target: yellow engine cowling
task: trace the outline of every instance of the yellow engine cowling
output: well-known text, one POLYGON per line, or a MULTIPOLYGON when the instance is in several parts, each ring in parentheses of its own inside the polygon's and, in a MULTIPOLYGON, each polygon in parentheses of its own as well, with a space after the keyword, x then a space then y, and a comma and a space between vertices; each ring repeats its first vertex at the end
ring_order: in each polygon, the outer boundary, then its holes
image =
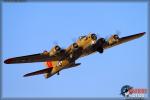
POLYGON ((115 34, 113 35, 108 39, 108 43, 109 45, 113 45, 114 43, 118 42, 119 38, 119 36, 115 34))
POLYGON ((53 47, 49 52, 50 57, 51 56, 54 55, 58 53, 61 53, 59 52, 63 49, 59 48, 61 47, 57 45, 53 47))
POLYGON ((72 46, 73 50, 75 48, 78 48, 79 47, 77 43, 73 43, 72 46))

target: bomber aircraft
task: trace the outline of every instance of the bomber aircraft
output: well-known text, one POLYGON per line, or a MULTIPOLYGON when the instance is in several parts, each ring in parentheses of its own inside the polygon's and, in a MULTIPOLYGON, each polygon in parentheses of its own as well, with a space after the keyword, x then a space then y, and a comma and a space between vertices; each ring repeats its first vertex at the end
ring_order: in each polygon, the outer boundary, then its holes
POLYGON ((59 73, 61 70, 70 68, 75 67, 80 65, 82 63, 76 63, 76 60, 80 58, 96 52, 103 53, 105 49, 107 49, 118 45, 138 38, 144 35, 145 33, 146 32, 142 32, 140 33, 128 36, 122 37, 121 38, 117 35, 119 34, 114 34, 107 39, 102 38, 97 38, 97 35, 94 33, 89 33, 89 34, 85 36, 81 36, 72 44, 67 48, 66 49, 62 49, 59 45, 55 45, 50 51, 45 51, 41 53, 24 56, 10 58, 5 60, 4 63, 7 64, 27 63, 40 62, 44 62, 44 63, 46 66, 46 68, 44 69, 29 73, 25 74, 24 77, 36 75, 43 74, 45 78, 48 78, 55 74, 59 75, 59 73))

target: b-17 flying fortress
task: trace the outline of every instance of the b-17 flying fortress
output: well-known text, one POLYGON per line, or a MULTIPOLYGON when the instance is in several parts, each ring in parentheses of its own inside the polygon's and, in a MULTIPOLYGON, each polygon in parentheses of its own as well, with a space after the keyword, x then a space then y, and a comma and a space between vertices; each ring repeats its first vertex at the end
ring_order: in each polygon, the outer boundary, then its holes
POLYGON ((138 38, 144 35, 145 33, 146 32, 141 32, 143 33, 140 33, 120 38, 117 34, 114 34, 107 39, 101 38, 97 38, 97 35, 93 33, 89 33, 88 35, 79 37, 76 41, 67 48, 66 49, 62 49, 59 45, 55 45, 50 51, 45 51, 42 53, 35 54, 24 56, 16 57, 7 59, 3 62, 6 64, 11 64, 24 63, 43 62, 46 66, 46 68, 44 69, 29 73, 24 75, 24 77, 31 76, 35 75, 44 74, 45 78, 48 78, 55 74, 59 75, 59 73, 61 70, 79 66, 82 63, 77 63, 76 60, 80 58, 96 52, 103 53, 105 49, 107 49, 118 45, 138 38))

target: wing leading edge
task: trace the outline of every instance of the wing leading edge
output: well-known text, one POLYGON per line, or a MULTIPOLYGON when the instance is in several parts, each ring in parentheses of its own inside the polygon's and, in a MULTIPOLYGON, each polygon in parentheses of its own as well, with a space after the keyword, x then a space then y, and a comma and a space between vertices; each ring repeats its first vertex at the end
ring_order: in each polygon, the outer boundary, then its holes
POLYGON ((3 62, 6 64, 10 64, 21 63, 28 63, 39 62, 43 62, 49 60, 53 60, 54 61, 58 60, 59 57, 57 56, 53 56, 45 55, 41 53, 37 54, 36 54, 24 56, 16 57, 7 59, 3 62))

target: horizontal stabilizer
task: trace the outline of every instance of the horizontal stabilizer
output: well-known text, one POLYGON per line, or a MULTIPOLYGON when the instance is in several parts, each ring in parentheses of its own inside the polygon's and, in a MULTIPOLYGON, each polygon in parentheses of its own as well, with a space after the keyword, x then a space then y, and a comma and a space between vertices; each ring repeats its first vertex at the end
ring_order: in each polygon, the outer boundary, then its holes
POLYGON ((26 74, 23 76, 26 77, 36 75, 47 73, 51 72, 53 68, 51 67, 52 68, 48 68, 40 70, 26 74))
POLYGON ((81 65, 81 63, 77 63, 73 65, 71 66, 74 67, 81 65))
POLYGON ((75 63, 77 64, 73 64, 69 66, 64 68, 65 69, 71 68, 74 67, 81 65, 81 63, 75 63))

